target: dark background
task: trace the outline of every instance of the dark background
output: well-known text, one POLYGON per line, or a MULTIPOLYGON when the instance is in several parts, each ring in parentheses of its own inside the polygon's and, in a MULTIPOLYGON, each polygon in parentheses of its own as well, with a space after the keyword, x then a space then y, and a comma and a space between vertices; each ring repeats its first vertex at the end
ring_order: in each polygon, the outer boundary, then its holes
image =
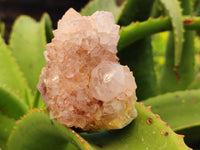
POLYGON ((9 34, 11 30, 12 25, 14 21, 18 16, 23 14, 28 15, 36 19, 38 21, 44 12, 48 12, 53 22, 53 27, 56 28, 57 22, 67 10, 71 7, 78 11, 87 4, 89 0, 0 0, 0 19, 4 22, 6 26, 5 37, 6 41, 9 37, 9 34))

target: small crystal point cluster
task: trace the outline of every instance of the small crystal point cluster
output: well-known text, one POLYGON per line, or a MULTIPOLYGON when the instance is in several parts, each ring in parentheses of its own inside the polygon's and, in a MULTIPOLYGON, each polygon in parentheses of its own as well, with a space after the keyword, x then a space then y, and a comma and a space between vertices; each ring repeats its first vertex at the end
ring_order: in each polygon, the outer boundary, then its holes
POLYGON ((116 46, 119 39, 119 26, 115 24, 113 15, 109 12, 99 11, 95 12, 92 16, 82 16, 73 9, 69 9, 58 23, 58 29, 53 31, 54 37, 51 43, 47 44, 44 54, 47 62, 41 73, 40 80, 37 86, 50 113, 51 118, 56 118, 58 122, 62 123, 68 127, 73 127, 80 128, 84 130, 117 129, 122 128, 128 124, 137 116, 137 112, 135 108, 136 97, 135 92, 136 88, 135 79, 127 66, 120 65, 116 56, 117 50, 116 46))

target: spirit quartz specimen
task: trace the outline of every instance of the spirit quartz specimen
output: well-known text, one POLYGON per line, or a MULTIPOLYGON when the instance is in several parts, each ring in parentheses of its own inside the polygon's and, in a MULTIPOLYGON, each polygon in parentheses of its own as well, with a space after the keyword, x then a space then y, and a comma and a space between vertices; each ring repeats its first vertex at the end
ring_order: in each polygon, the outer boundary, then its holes
POLYGON ((53 31, 54 37, 51 43, 47 44, 44 54, 47 62, 41 73, 38 88, 47 107, 50 112, 50 118, 57 118, 57 121, 69 127, 81 128, 83 130, 117 129, 122 128, 128 124, 137 116, 137 112, 135 108, 136 97, 135 92, 136 88, 135 79, 127 66, 123 66, 119 64, 118 59, 116 55, 117 51, 116 47, 119 39, 119 26, 114 23, 114 17, 110 12, 98 11, 91 16, 82 16, 77 12, 73 8, 69 9, 58 23, 58 29, 53 31))

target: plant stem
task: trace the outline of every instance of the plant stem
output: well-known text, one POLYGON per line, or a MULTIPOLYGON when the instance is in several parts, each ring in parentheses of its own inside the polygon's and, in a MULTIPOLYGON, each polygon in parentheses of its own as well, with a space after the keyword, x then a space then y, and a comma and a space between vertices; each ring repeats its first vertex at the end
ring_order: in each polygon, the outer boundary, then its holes
MULTIPOLYGON (((171 22, 170 17, 159 17, 161 18, 151 19, 151 18, 146 21, 142 22, 133 22, 129 25, 124 27, 121 27, 121 29, 119 33, 120 34, 120 38, 118 44, 118 49, 119 51, 125 47, 133 43, 138 40, 151 35, 157 33, 164 31, 172 30, 172 26, 171 22)), ((196 17, 184 16, 184 26, 185 30, 193 30, 200 31, 200 17, 196 17)))

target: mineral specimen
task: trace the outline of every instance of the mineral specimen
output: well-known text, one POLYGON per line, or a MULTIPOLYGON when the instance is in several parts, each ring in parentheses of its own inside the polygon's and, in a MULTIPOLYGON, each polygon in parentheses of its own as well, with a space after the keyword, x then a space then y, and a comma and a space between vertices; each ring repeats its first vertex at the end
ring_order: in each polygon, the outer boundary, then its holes
POLYGON ((123 66, 118 63, 118 59, 116 55, 117 51, 116 47, 119 37, 119 26, 115 24, 113 15, 109 12, 99 11, 95 12, 92 16, 82 16, 77 12, 73 8, 69 9, 58 23, 58 29, 53 31, 54 37, 51 43, 47 44, 44 54, 47 62, 46 67, 43 68, 39 83, 37 87, 41 93, 42 97, 50 112, 50 118, 57 118, 57 121, 69 127, 76 127, 85 130, 116 129, 122 128, 128 124, 137 116, 137 112, 135 108, 136 97, 135 92, 136 88, 135 79, 127 66, 123 66))

